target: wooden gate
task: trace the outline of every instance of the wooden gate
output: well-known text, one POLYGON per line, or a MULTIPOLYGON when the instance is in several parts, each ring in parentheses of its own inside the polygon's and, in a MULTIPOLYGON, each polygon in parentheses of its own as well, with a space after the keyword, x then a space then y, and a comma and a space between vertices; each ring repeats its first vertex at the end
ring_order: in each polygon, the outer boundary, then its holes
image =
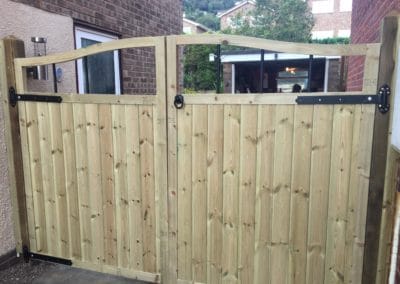
MULTIPOLYGON (((178 84, 177 47, 194 44, 210 44, 231 45, 280 52, 300 54, 353 56, 366 55, 363 93, 375 93, 376 87, 380 48, 379 44, 343 47, 283 43, 239 36, 208 35, 204 36, 177 36, 167 38, 168 70, 168 130, 170 203, 169 230, 177 234, 170 234, 169 253, 176 253, 170 261, 170 265, 176 265, 178 283, 237 283, 361 283, 367 203, 375 105, 296 105, 297 94, 206 94, 184 95, 184 108, 176 109, 173 104, 178 84)), ((304 96, 331 95, 312 93, 304 96)), ((343 95, 356 95, 361 93, 347 93, 343 95)))
MULTIPOLYGON (((301 94, 306 97, 317 96, 374 94, 377 87, 380 44, 338 46, 287 43, 236 36, 202 35, 127 39, 98 45, 66 53, 38 58, 18 58, 7 62, 8 69, 2 68, 2 81, 16 88, 18 108, 9 108, 6 123, 10 130, 8 146, 13 150, 10 160, 14 183, 18 249, 27 244, 31 253, 71 260, 73 265, 154 282, 175 283, 315 283, 361 282, 362 274, 375 104, 297 105, 297 94, 207 94, 183 95, 184 107, 178 110, 173 103, 178 92, 180 70, 178 46, 196 44, 221 44, 298 54, 353 56, 365 56, 364 88, 362 92, 301 94), (105 51, 137 47, 155 47, 157 96, 136 95, 130 96, 61 94, 46 94, 63 100, 61 104, 23 100, 26 92, 25 68, 29 66, 61 63, 105 51), (21 151, 22 161, 19 167, 18 145, 21 151)), ((5 46, 4 41, 0 46, 2 54, 12 54, 17 48, 5 46)))
POLYGON ((73 265, 101 271, 115 273, 154 282, 160 281, 162 236, 166 234, 165 219, 166 213, 166 193, 167 177, 166 172, 165 69, 165 37, 128 39, 44 58, 24 58, 15 60, 16 92, 22 96, 18 104, 25 186, 26 208, 30 253, 72 260, 73 265), (47 94, 62 99, 62 104, 22 100, 26 91, 23 67, 59 63, 110 50, 142 47, 155 48, 157 95, 116 96, 112 95, 47 94))

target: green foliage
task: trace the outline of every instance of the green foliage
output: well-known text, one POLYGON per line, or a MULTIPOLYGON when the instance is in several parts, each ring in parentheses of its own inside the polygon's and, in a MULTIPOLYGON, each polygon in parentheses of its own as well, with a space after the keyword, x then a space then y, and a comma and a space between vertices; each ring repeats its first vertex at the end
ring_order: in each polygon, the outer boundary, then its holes
POLYGON ((335 37, 337 38, 332 38, 318 39, 314 39, 310 41, 311 43, 322 44, 348 44, 350 43, 350 39, 346 37, 335 37))
POLYGON ((311 38, 311 33, 314 23, 313 17, 306 1, 300 0, 257 0, 257 8, 247 16, 239 15, 233 20, 233 28, 229 29, 223 32, 277 40, 296 42, 308 42, 311 38))
POLYGON ((190 13, 195 11, 198 10, 214 14, 222 10, 228 9, 234 6, 234 5, 237 0, 185 0, 183 1, 184 9, 185 13, 190 13))
POLYGON ((214 14, 198 10, 195 11, 190 13, 186 13, 185 17, 201 24, 212 30, 219 30, 220 28, 220 22, 219 18, 215 15, 214 14))
POLYGON ((217 68, 215 63, 209 61, 209 54, 216 52, 216 47, 209 45, 194 45, 190 46, 186 46, 184 54, 184 88, 193 91, 216 90, 216 78, 217 68))
POLYGON ((197 22, 213 30, 220 30, 220 21, 216 14, 220 11, 228 9, 234 6, 236 0, 184 0, 183 2, 184 6, 185 16, 189 19, 197 22))

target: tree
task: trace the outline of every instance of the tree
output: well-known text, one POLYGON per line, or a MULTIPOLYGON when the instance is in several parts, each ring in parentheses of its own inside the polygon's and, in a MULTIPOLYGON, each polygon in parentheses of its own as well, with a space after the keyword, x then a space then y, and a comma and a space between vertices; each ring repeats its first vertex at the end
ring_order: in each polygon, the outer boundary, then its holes
POLYGON ((184 56, 184 86, 186 91, 215 90, 217 81, 216 79, 217 69, 215 62, 209 62, 209 54, 215 54, 216 50, 216 47, 211 45, 191 45, 185 47, 184 56))
POLYGON ((235 18, 234 17, 232 27, 224 32, 258 37, 277 40, 281 40, 295 42, 308 42, 311 38, 311 33, 314 23, 312 14, 309 9, 307 2, 302 0, 257 0, 257 8, 247 16, 239 15, 235 18))

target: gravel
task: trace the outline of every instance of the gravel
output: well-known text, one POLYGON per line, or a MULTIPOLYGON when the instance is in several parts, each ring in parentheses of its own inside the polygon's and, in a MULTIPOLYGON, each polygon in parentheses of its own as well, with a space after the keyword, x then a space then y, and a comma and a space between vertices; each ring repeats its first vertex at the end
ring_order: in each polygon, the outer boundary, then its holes
POLYGON ((57 264, 36 260, 32 260, 28 263, 25 263, 21 257, 16 264, 0 271, 0 283, 5 283, 9 284, 16 283, 50 284, 56 283, 59 284, 85 284, 89 283, 106 284, 112 284, 116 283, 121 284, 146 284, 143 282, 139 281, 117 276, 90 271, 64 265, 57 264))

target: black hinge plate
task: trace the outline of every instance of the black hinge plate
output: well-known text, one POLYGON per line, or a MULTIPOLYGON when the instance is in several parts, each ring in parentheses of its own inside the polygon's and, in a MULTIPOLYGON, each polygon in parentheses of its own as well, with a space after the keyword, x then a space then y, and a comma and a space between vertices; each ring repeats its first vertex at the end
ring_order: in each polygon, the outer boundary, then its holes
POLYGON ((29 101, 38 102, 57 103, 61 103, 62 101, 62 97, 60 96, 46 95, 33 95, 27 94, 21 95, 16 93, 15 89, 12 86, 9 90, 9 101, 11 105, 11 106, 15 107, 18 101, 29 101))
POLYGON ((383 85, 380 89, 377 95, 350 95, 332 96, 328 95, 324 96, 297 96, 296 103, 300 105, 321 104, 374 104, 378 105, 378 108, 381 113, 385 113, 389 111, 390 107, 389 101, 390 89, 389 85, 383 85))

